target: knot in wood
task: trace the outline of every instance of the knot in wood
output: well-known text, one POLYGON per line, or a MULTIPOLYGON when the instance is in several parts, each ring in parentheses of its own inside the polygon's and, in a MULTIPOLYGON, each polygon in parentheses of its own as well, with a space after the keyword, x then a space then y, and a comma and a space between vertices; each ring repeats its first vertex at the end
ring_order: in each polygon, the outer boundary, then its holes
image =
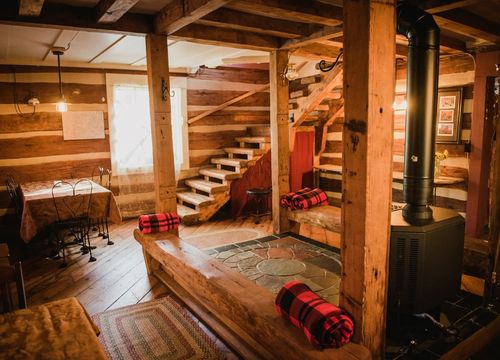
POLYGON ((358 133, 365 134, 367 129, 366 121, 361 120, 357 120, 353 119, 346 123, 345 124, 350 131, 358 133))

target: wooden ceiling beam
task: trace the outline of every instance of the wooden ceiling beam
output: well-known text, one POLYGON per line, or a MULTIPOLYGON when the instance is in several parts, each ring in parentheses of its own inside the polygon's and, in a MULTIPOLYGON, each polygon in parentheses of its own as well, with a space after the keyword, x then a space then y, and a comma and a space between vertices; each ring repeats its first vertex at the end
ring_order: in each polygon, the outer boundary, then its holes
POLYGON ((315 23, 330 26, 339 26, 342 22, 342 8, 313 0, 304 1, 300 0, 238 0, 229 3, 226 7, 236 10, 263 16, 307 23, 315 23))
POLYGON ((339 53, 340 53, 340 49, 336 47, 326 45, 319 43, 310 44, 297 48, 293 49, 292 54, 296 56, 300 56, 316 60, 324 60, 331 61, 335 60, 339 53))
POLYGON ((442 12, 434 15, 434 18, 438 26, 452 31, 453 32, 476 38, 482 39, 494 43, 500 43, 500 26, 477 15, 468 11, 461 9, 455 9, 442 12))
POLYGON ((433 14, 446 11, 469 6, 473 5, 484 0, 429 0, 417 3, 417 6, 419 6, 427 12, 433 14))
POLYGON ((106 23, 114 23, 119 19, 133 7, 139 0, 100 0, 98 4, 95 6, 96 12, 96 16, 97 22, 106 23))
POLYGON ((86 7, 78 7, 62 4, 46 3, 39 17, 23 17, 18 14, 18 3, 14 0, 4 0, 0 2, 0 23, 7 24, 62 29, 93 31, 101 31, 134 35, 142 35, 154 32, 153 21, 153 17, 149 15, 125 13, 116 23, 97 23, 95 17, 95 9, 86 7))
POLYGON ((265 34, 285 38, 295 38, 310 35, 312 26, 309 24, 300 23, 278 19, 271 19, 268 17, 241 12, 226 8, 220 8, 197 21, 198 24, 219 27, 265 34))
POLYGON ((22 16, 33 16, 35 17, 40 15, 44 2, 44 0, 19 0, 19 15, 22 16))
POLYGON ((318 40, 326 40, 335 37, 342 36, 343 32, 342 27, 336 27, 326 26, 322 28, 322 29, 302 38, 294 39, 289 40, 284 43, 281 48, 284 49, 291 49, 318 42, 318 40))
POLYGON ((230 2, 232 0, 174 0, 166 5, 155 18, 155 27, 156 33, 169 35, 196 21, 223 6, 230 2))
POLYGON ((279 39, 268 35, 250 33, 237 30, 232 30, 196 24, 191 24, 184 27, 171 35, 171 38, 175 38, 205 44, 221 46, 225 46, 248 49, 254 50, 271 51, 278 48, 280 44, 279 39))

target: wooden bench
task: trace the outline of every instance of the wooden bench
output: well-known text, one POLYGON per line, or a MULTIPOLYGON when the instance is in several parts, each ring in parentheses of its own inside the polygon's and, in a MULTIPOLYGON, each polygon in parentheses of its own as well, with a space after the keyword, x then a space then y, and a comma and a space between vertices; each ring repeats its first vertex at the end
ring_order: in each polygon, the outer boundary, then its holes
POLYGON ((142 245, 148 272, 155 275, 180 297, 182 301, 223 339, 244 358, 252 359, 257 358, 318 359, 341 359, 350 360, 371 358, 368 349, 358 344, 350 343, 339 349, 326 349, 322 350, 315 348, 307 342, 302 332, 276 314, 274 308, 275 295, 247 278, 174 235, 168 233, 145 235, 136 229, 134 235, 137 241, 142 245), (245 345, 247 350, 242 349, 235 340, 245 345))
POLYGON ((325 229, 339 234, 341 230, 341 208, 333 206, 327 205, 325 206, 320 206, 305 210, 288 210, 288 218, 292 223, 291 230, 299 235, 300 228, 300 224, 307 224, 321 227, 325 229))

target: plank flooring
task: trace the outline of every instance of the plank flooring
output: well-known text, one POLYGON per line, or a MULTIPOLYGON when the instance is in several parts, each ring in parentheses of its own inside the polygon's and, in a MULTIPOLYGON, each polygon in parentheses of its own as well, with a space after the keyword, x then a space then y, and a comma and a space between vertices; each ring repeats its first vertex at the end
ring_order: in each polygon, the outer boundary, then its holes
MULTIPOLYGON (((68 247, 68 266, 60 269, 60 261, 39 257, 27 260, 23 264, 28 306, 31 306, 75 295, 91 315, 107 310, 151 300, 169 294, 169 290, 153 276, 148 276, 146 270, 140 245, 133 239, 133 230, 136 226, 136 220, 128 220, 119 225, 110 225, 110 235, 115 245, 106 245, 106 241, 96 237, 92 238, 92 244, 96 246, 93 255, 97 258, 96 262, 88 263, 88 255, 81 255, 78 251, 78 247, 68 247)), ((226 220, 210 221, 194 226, 180 226, 180 236, 185 237, 189 235, 201 234, 233 229, 255 229, 266 234, 272 234, 272 225, 269 219, 255 225, 250 217, 226 220)))

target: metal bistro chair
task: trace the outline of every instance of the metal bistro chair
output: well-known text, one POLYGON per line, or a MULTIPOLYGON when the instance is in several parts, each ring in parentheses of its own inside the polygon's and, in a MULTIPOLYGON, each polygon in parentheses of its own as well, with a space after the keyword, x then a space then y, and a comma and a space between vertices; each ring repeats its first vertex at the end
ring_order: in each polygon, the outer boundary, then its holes
MULTIPOLYGON (((98 236, 108 240, 106 245, 112 245, 115 243, 109 239, 109 232, 108 221, 107 216, 102 217, 104 218, 92 219, 92 231, 98 231, 98 236)), ((95 182, 111 191, 111 182, 112 172, 110 169, 106 169, 107 175, 107 185, 104 184, 104 167, 98 167, 94 169, 92 178, 94 182, 95 182), (97 175, 94 176, 95 170, 97 170, 97 175)))
POLYGON ((56 237, 57 249, 58 255, 62 250, 63 260, 62 267, 67 266, 65 248, 70 245, 81 244, 81 248, 82 254, 90 254, 89 263, 97 260, 92 254, 92 247, 90 243, 89 231, 91 226, 89 215, 92 203, 92 196, 93 186, 91 181, 87 179, 80 179, 74 185, 65 181, 59 181, 55 183, 52 188, 52 196, 57 216, 57 221, 53 224, 56 237), (72 189, 70 196, 57 196, 55 189, 62 186, 68 186, 72 189), (75 236, 76 241, 65 242, 65 233, 69 233, 75 236))
POLYGON ((6 185, 9 196, 13 205, 14 205, 16 217, 20 219, 20 218, 22 214, 22 205, 21 198, 19 194, 19 186, 15 180, 11 176, 7 176, 6 179, 6 185))

